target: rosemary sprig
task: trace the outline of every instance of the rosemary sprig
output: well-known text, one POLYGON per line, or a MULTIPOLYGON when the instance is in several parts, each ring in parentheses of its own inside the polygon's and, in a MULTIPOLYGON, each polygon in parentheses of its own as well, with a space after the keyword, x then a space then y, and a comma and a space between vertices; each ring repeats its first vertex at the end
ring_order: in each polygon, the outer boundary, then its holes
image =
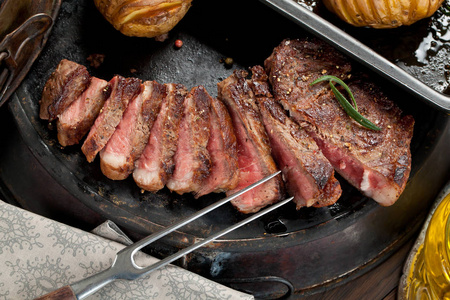
POLYGON ((358 108, 354 97, 349 87, 340 79, 334 76, 330 75, 326 75, 317 79, 310 84, 311 85, 317 84, 317 83, 325 81, 329 81, 330 87, 338 101, 343 108, 346 113, 357 122, 363 126, 371 130, 380 131, 381 129, 364 117, 358 112, 358 108), (333 82, 337 83, 343 87, 347 92, 352 100, 353 106, 351 104, 342 94, 336 87, 333 82))
MULTIPOLYGON (((357 112, 358 109, 355 98, 354 97, 350 89, 342 80, 337 77, 330 75, 325 75, 317 79, 309 85, 313 85, 317 83, 325 81, 329 81, 331 87, 332 81, 333 81, 341 85, 347 92, 352 100, 354 108, 357 112)), ((345 98, 345 102, 347 102, 348 104, 348 102, 345 98)), ((340 92, 338 93, 342 95, 340 92)))

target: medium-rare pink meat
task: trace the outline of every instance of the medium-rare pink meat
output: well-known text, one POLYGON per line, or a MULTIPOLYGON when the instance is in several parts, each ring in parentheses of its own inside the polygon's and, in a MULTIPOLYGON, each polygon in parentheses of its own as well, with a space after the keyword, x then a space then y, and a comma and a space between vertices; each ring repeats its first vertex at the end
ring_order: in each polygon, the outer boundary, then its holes
POLYGON ((90 75, 85 67, 69 60, 63 59, 49 78, 44 87, 41 100, 40 101, 40 118, 51 121, 55 120, 60 114, 64 112, 69 105, 82 94, 89 84, 90 79, 90 75))
POLYGON ((129 102, 141 91, 141 81, 136 78, 125 78, 117 74, 110 82, 111 89, 111 93, 101 110, 81 148, 86 157, 88 162, 92 162, 95 158, 98 152, 101 151, 111 137, 122 118, 123 114, 127 107, 129 102))
POLYGON ((154 81, 147 81, 143 83, 141 91, 128 105, 122 119, 106 145, 100 152, 100 163, 101 169, 104 175, 113 180, 122 180, 128 177, 134 169, 135 162, 140 156, 146 144, 147 144, 151 129, 161 107, 162 100, 165 96, 166 92, 165 86, 154 81))
MULTIPOLYGON (((218 84, 218 96, 220 100, 224 102, 228 109, 233 123, 237 140, 238 150, 239 182, 236 188, 227 193, 232 194, 272 173, 277 172, 277 167, 271 155, 271 151, 268 138, 263 125, 261 119, 254 95, 246 79, 247 72, 240 70, 236 70, 233 74, 218 84)), ((272 204, 280 200, 283 194, 283 185, 281 176, 278 176, 262 185, 255 188, 232 201, 232 203, 240 212, 247 213, 253 213, 268 205, 272 204)))
POLYGON ((110 91, 109 86, 107 81, 94 77, 92 77, 88 88, 61 114, 59 116, 57 120, 57 135, 59 143, 63 146, 68 146, 78 144, 83 137, 87 134, 94 122, 109 95, 110 91))
POLYGON ((212 166, 210 171, 210 175, 205 179, 195 196, 197 198, 213 192, 215 193, 226 192, 233 189, 237 186, 239 178, 239 173, 237 156, 237 142, 230 116, 224 104, 216 98, 211 98, 210 136, 207 147, 211 158, 211 162, 212 166))
POLYGON ((173 157, 174 157, 177 147, 179 125, 183 112, 183 104, 184 98, 187 93, 186 88, 180 84, 166 84, 167 95, 162 104, 160 112, 152 128, 148 142, 141 156, 137 162, 133 173, 133 177, 137 185, 145 190, 154 192, 163 188, 172 174, 175 166, 173 157))
POLYGON ((203 86, 198 86, 191 89, 184 99, 184 110, 182 119, 180 123, 179 130, 178 146, 174 158, 175 168, 171 178, 170 177, 166 185, 169 190, 176 192, 180 194, 191 192, 196 193, 200 188, 203 181, 210 174, 211 162, 210 155, 207 148, 210 135, 210 96, 203 86))
POLYGON ((412 137, 414 121, 412 116, 402 116, 401 110, 367 78, 362 75, 354 74, 350 77, 351 65, 347 59, 333 48, 320 41, 296 40, 287 40, 282 42, 265 62, 265 66, 272 84, 274 96, 290 114, 314 139, 324 155, 341 175, 364 194, 385 206, 393 204, 403 191, 409 176, 411 165, 410 142, 412 137), (361 126, 348 116, 343 110, 325 82, 311 86, 310 83, 324 74, 331 74, 346 80, 356 99, 360 113, 379 127, 382 131, 374 131, 361 126))
POLYGON ((340 185, 334 175, 334 171, 333 167, 320 151, 316 143, 307 133, 288 117, 283 109, 273 98, 269 89, 268 79, 266 74, 261 66, 256 66, 252 68, 252 86, 270 142, 272 150, 272 154, 278 166, 282 171, 286 186, 287 192, 294 198, 297 208, 314 206, 319 207, 330 205, 335 203, 339 198, 342 192, 340 185))

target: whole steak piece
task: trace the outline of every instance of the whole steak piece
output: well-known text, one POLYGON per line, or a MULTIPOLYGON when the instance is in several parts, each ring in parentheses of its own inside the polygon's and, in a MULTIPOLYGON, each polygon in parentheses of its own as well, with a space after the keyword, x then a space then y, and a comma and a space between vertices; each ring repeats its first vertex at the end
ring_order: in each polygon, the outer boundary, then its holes
POLYGON ((165 86, 154 81, 145 81, 142 85, 141 92, 129 103, 121 121, 106 145, 100 152, 100 163, 101 169, 104 175, 113 180, 122 180, 128 177, 133 171, 135 166, 135 162, 141 155, 149 139, 150 131, 161 108, 162 100, 166 95, 166 91, 165 86))
POLYGON ((182 84, 165 84, 167 92, 167 96, 163 100, 161 108, 151 130, 148 142, 135 166, 133 173, 133 179, 139 187, 145 190, 155 192, 163 188, 173 173, 175 167, 174 158, 178 145, 179 131, 179 126, 183 113, 183 101, 188 91, 182 84))
POLYGON ((284 40, 265 62, 265 67, 272 85, 274 97, 307 132, 314 139, 324 155, 341 175, 364 194, 385 206, 392 205, 404 190, 411 168, 410 144, 413 132, 414 120, 412 116, 403 116, 401 109, 363 74, 351 74, 352 68, 351 64, 345 57, 330 46, 317 40, 284 40), (359 112, 382 130, 376 131, 363 127, 348 116, 341 107, 326 82, 310 86, 313 81, 325 74, 333 75, 346 81, 355 96, 359 112))
POLYGON ((335 203, 341 195, 342 190, 338 181, 334 176, 334 171, 333 167, 320 151, 314 140, 308 135, 306 131, 288 117, 282 107, 273 98, 269 88, 268 79, 266 74, 261 66, 256 66, 252 68, 252 87, 258 103, 264 125, 268 134, 272 150, 272 154, 279 167, 282 171, 286 186, 287 191, 294 199, 297 208, 314 206, 319 207, 331 205, 335 203))
POLYGON ((106 101, 85 140, 81 148, 86 157, 88 162, 92 162, 95 158, 98 152, 102 150, 107 143, 122 119, 123 114, 127 107, 129 102, 141 91, 141 81, 136 78, 125 78, 117 74, 110 82, 111 89, 111 93, 109 97, 106 101))
POLYGON ((86 67, 65 59, 63 59, 52 73, 46 83, 43 90, 40 102, 40 118, 51 121, 55 120, 60 114, 64 112, 67 107, 80 96, 89 85, 90 77, 86 67))
MULTIPOLYGON (((271 155, 271 150, 268 138, 257 106, 255 97, 246 78, 248 73, 242 70, 236 70, 233 74, 218 84, 218 98, 226 104, 231 117, 237 140, 238 154, 239 182, 236 188, 226 193, 231 194, 277 171, 277 167, 271 155)), ((267 182, 257 187, 233 200, 232 203, 240 212, 247 213, 253 213, 268 205, 272 204, 280 200, 283 195, 283 183, 280 175, 267 182)))

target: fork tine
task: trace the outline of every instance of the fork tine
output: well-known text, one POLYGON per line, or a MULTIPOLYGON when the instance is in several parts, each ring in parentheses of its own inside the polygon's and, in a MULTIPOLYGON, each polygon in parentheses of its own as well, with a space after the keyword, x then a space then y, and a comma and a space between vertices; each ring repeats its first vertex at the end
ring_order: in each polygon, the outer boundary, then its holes
POLYGON ((237 192, 236 193, 214 203, 208 206, 188 217, 160 231, 148 236, 137 242, 133 244, 133 248, 137 251, 148 245, 154 241, 163 237, 181 227, 193 221, 217 208, 229 202, 243 194, 248 191, 266 182, 281 173, 281 170, 274 173, 237 192))
POLYGON ((286 204, 291 201, 295 197, 291 197, 284 200, 274 204, 267 208, 261 211, 256 213, 245 219, 203 240, 185 248, 166 258, 154 264, 149 266, 142 269, 141 275, 145 275, 166 265, 178 259, 187 254, 188 254, 205 245, 234 230, 280 207, 286 204))

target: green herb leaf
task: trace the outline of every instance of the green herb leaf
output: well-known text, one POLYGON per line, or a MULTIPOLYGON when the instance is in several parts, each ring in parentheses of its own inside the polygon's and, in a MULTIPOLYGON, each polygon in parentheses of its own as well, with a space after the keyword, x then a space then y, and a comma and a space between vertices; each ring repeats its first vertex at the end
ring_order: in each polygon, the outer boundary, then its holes
POLYGON ((340 79, 334 76, 328 75, 319 78, 310 84, 311 85, 321 82, 325 81, 329 81, 329 84, 336 98, 347 114, 357 122, 363 126, 371 130, 380 131, 381 129, 360 114, 357 110, 357 106, 356 101, 349 87, 340 79), (336 87, 333 83, 333 81, 339 84, 347 91, 351 98, 354 104, 354 108, 350 103, 342 94, 336 87))
MULTIPOLYGON (((309 85, 313 85, 317 83, 325 81, 329 81, 331 82, 333 81, 337 83, 343 87, 347 92, 352 100, 355 110, 358 111, 358 107, 357 106, 356 101, 350 89, 342 80, 337 77, 330 75, 325 75, 317 79, 309 85)), ((346 102, 348 102, 347 99, 346 102)))
POLYGON ((378 131, 382 130, 364 117, 358 112, 354 109, 348 101, 333 84, 331 80, 329 83, 331 88, 337 99, 347 114, 356 121, 363 126, 370 129, 378 131))

